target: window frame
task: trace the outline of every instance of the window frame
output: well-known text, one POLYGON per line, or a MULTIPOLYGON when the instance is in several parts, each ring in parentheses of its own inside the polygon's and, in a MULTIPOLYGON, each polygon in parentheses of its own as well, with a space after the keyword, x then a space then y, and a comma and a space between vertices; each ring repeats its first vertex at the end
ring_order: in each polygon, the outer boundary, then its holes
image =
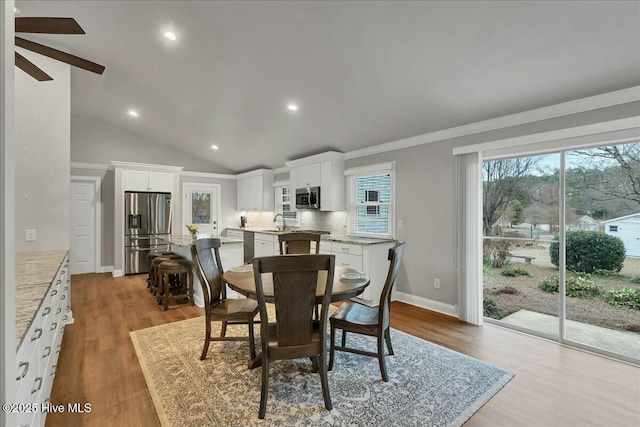
POLYGON ((274 211, 275 215, 279 214, 283 215, 285 225, 299 227, 300 221, 300 217, 299 213, 295 207, 295 199, 293 191, 289 181, 278 181, 273 183, 274 191, 274 211), (295 214, 295 218, 284 217, 284 195, 281 190, 288 187, 289 191, 289 210, 285 212, 291 212, 295 214))

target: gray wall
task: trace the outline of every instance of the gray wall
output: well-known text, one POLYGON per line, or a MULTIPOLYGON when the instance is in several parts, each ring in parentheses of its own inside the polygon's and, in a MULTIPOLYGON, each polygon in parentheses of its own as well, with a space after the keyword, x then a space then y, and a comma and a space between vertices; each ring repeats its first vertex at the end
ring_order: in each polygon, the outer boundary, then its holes
POLYGON ((61 62, 26 51, 20 51, 23 55, 47 72, 55 80, 40 82, 18 69, 15 74, 15 138, 16 142, 15 175, 15 221, 16 251, 31 250, 68 249, 70 242, 70 88, 70 66, 61 62), (37 241, 27 242, 25 236, 26 229, 36 229, 37 241))
POLYGON ((406 242, 405 258, 397 280, 396 289, 402 292, 452 305, 457 304, 457 290, 455 264, 455 200, 453 147, 467 145, 599 122, 634 116, 640 111, 640 101, 592 111, 464 137, 348 160, 344 168, 349 168, 396 160, 396 220, 404 220, 403 230, 396 229, 396 238, 406 242), (441 279, 440 290, 433 288, 433 281, 436 277, 441 279))
MULTIPOLYGON (((180 194, 182 194, 183 183, 187 182, 194 183, 198 183, 221 184, 221 190, 220 200, 221 216, 219 219, 219 233, 221 233, 228 227, 239 227, 240 223, 240 212, 236 210, 237 200, 237 181, 234 179, 225 179, 202 177, 184 176, 180 176, 180 194)), ((186 234, 186 229, 175 230, 176 234, 186 234)), ((180 209, 180 215, 183 213, 180 209)))
POLYGON ((111 160, 174 166, 183 166, 184 170, 214 173, 235 173, 224 167, 202 159, 170 146, 140 136, 101 120, 89 117, 74 115, 71 119, 71 161, 78 162, 109 164, 111 160))

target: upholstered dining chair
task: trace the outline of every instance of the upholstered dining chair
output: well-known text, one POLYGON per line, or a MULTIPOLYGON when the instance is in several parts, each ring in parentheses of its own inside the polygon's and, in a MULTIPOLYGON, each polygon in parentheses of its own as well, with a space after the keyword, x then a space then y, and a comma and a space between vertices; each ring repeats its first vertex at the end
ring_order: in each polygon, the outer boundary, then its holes
POLYGON ((269 379, 269 365, 271 360, 294 359, 310 357, 320 377, 325 408, 331 411, 332 407, 327 378, 326 332, 328 319, 328 310, 331 298, 335 265, 335 255, 312 254, 308 255, 288 255, 254 258, 253 264, 256 292, 260 311, 262 351, 262 381, 259 419, 265 418, 269 379), (271 273, 273 281, 273 301, 276 313, 275 323, 269 324, 269 320, 262 278, 262 273, 271 273), (323 279, 327 281, 323 298, 319 329, 314 328, 312 316, 315 305, 317 282, 323 279))
POLYGON ((329 371, 333 368, 335 350, 349 352, 378 358, 382 378, 385 382, 389 381, 385 360, 385 351, 384 346, 385 340, 390 355, 394 354, 391 342, 389 321, 390 311, 391 294, 403 255, 405 243, 400 241, 396 246, 389 250, 390 265, 386 281, 381 294, 378 307, 370 307, 352 302, 343 303, 330 319, 330 350, 329 371), (346 332, 350 332, 377 337, 377 351, 375 352, 346 347, 346 332), (337 328, 342 330, 341 346, 335 346, 335 332, 337 328))
POLYGON ((285 233, 278 235, 280 255, 289 254, 311 254, 311 242, 315 242, 315 254, 319 254, 320 240, 321 235, 317 233, 305 232, 293 232, 289 233, 285 233))
POLYGON ((196 240, 195 244, 191 246, 193 264, 202 287, 205 307, 205 316, 206 328, 204 346, 200 359, 205 360, 211 341, 249 341, 251 359, 256 357, 254 338, 254 319, 258 312, 258 305, 256 301, 247 298, 233 299, 226 299, 226 285, 222 279, 223 270, 219 253, 220 239, 210 238, 196 240), (240 337, 226 337, 227 324, 248 324, 248 336, 240 337), (220 336, 215 338, 211 334, 211 323, 215 321, 222 321, 220 336))

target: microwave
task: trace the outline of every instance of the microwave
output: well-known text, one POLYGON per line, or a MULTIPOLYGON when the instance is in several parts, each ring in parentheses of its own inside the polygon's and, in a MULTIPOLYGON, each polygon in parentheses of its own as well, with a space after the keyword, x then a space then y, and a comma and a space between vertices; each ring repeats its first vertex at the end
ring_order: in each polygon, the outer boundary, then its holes
POLYGON ((296 189, 296 209, 320 209, 320 187, 308 187, 304 188, 300 188, 296 189))

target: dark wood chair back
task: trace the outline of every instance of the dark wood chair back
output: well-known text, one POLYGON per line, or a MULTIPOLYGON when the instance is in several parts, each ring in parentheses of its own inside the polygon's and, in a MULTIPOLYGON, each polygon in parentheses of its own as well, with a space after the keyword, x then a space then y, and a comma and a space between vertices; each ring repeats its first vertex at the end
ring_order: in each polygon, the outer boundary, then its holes
POLYGON ((210 238, 196 240, 195 244, 191 246, 191 250, 194 266, 203 291, 203 296, 205 304, 205 310, 208 310, 210 306, 215 305, 222 300, 226 298, 226 287, 222 279, 223 271, 219 251, 221 245, 220 239, 210 238))
POLYGON ((388 273, 385 284, 381 293, 379 305, 379 313, 378 317, 382 331, 389 328, 389 316, 392 291, 397 276, 404 251, 405 246, 405 242, 399 241, 395 247, 389 249, 388 259, 390 260, 390 264, 388 273))
POLYGON ((319 254, 320 242, 321 235, 317 233, 301 232, 297 232, 293 233, 283 233, 278 236, 279 241, 280 255, 289 254, 311 254, 311 242, 316 242, 315 254, 319 254))

